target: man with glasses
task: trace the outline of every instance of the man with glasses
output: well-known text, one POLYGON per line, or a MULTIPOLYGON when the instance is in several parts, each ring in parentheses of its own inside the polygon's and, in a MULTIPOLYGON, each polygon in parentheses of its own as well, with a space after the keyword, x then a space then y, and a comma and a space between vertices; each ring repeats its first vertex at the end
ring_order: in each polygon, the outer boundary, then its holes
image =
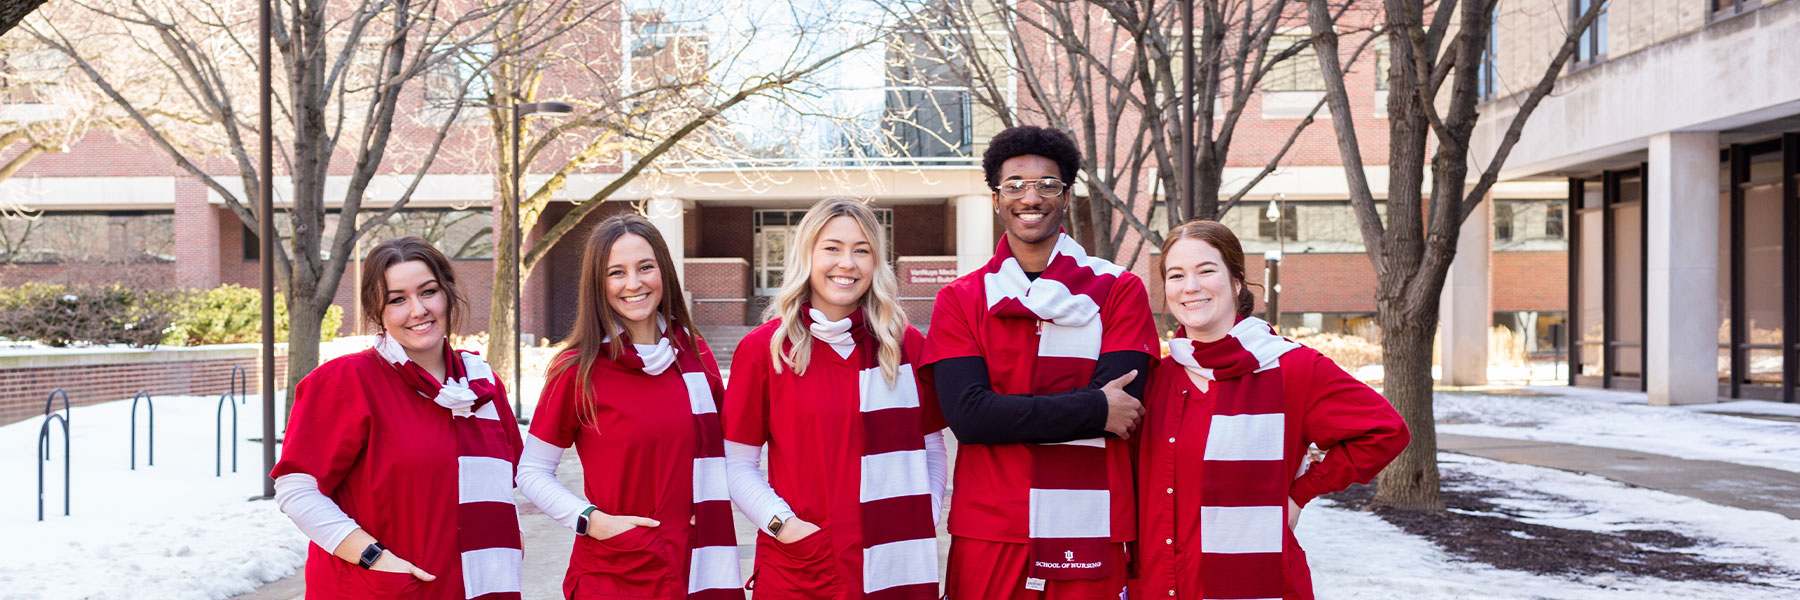
POLYGON ((952 600, 1117 598, 1125 585, 1128 556, 1125 543, 1135 540, 1135 510, 1128 438, 1140 421, 1142 390, 1157 344, 1144 283, 1121 266, 1088 255, 1062 228, 1081 157, 1073 140, 1059 130, 1021 125, 995 135, 983 157, 983 169, 1005 232, 990 263, 949 283, 937 296, 922 364, 959 445, 949 527, 952 538, 946 592, 952 600))

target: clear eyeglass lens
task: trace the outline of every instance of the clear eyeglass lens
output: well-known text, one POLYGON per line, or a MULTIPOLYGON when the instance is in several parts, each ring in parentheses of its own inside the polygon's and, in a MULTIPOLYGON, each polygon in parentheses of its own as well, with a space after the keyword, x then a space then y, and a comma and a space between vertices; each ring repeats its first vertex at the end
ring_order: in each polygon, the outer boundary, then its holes
POLYGON ((1043 179, 1039 180, 1017 180, 1006 182, 999 187, 1003 196, 1014 199, 1023 198, 1027 189, 1035 188, 1038 192, 1039 196, 1049 198, 1060 196, 1068 186, 1060 181, 1052 179, 1043 179))

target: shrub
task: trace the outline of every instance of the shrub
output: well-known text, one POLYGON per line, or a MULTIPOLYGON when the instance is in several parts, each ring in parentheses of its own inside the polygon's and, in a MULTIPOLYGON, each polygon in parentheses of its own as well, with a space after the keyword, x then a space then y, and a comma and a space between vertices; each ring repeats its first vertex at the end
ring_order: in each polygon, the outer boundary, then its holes
POLYGON ((135 347, 155 345, 163 339, 163 333, 173 319, 173 293, 129 288, 116 285, 99 286, 28 283, 17 288, 0 291, 0 335, 15 340, 35 340, 51 346, 61 347, 79 344, 106 344, 123 343, 135 347))
MULTIPOLYGON (((185 345, 252 343, 260 341, 261 315, 260 291, 233 284, 228 284, 217 288, 193 293, 180 303, 174 322, 164 339, 166 344, 185 345)), ((334 305, 329 307, 322 321, 321 341, 333 341, 342 324, 343 314, 341 307, 334 305)), ((283 297, 277 294, 275 301, 276 342, 286 342, 288 337, 288 315, 283 297)))
POLYGON ((1353 373, 1363 366, 1380 363, 1382 359, 1382 349, 1380 345, 1361 336, 1329 333, 1322 333, 1304 328, 1295 328, 1288 333, 1294 341, 1318 351, 1336 363, 1347 372, 1353 373))

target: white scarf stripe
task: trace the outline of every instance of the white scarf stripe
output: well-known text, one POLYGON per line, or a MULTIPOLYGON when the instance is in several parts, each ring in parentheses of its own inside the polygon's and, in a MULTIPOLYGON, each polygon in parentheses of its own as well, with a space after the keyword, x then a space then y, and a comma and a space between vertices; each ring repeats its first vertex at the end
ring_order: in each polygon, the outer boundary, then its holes
POLYGON ((861 394, 860 401, 860 411, 866 413, 895 408, 913 408, 919 406, 917 383, 912 364, 900 364, 898 370, 898 377, 891 388, 879 367, 862 370, 859 374, 861 394))
POLYGON ((921 450, 899 451, 861 457, 861 473, 860 502, 867 502, 891 498, 930 494, 929 475, 916 467, 924 466, 925 450, 921 450))
POLYGON ((696 458, 693 479, 694 498, 696 502, 715 501, 729 501, 729 487, 724 477, 714 476, 715 472, 723 473, 725 466, 725 458, 721 457, 696 458))
POLYGON ((688 590, 690 594, 713 589, 736 589, 744 587, 740 577, 738 553, 736 546, 706 546, 693 549, 690 553, 690 567, 688 590))
POLYGON ((465 598, 473 598, 492 593, 521 593, 522 561, 522 550, 515 548, 489 548, 464 552, 461 556, 465 594, 465 598))
POLYGON ((458 469, 459 503, 464 504, 479 502, 498 502, 511 504, 513 500, 513 465, 508 461, 491 457, 469 456, 459 456, 458 461, 458 469))
POLYGON ((1285 528, 1283 512, 1285 507, 1260 506, 1242 507, 1221 507, 1203 506, 1201 514, 1202 552, 1227 554, 1278 553, 1283 552, 1281 531, 1285 528), (1278 533, 1270 535, 1270 530, 1278 533))
POLYGON ((1279 413, 1263 414, 1231 415, 1216 415, 1211 418, 1207 443, 1203 460, 1242 461, 1283 460, 1282 440, 1285 434, 1285 414, 1279 413))
POLYGON ((1109 490, 1083 490, 1031 489, 1030 500, 1033 515, 1029 527, 1029 535, 1033 538, 1110 538, 1111 495, 1109 490))
POLYGON ((937 546, 935 538, 897 541, 866 548, 863 552, 864 565, 882 565, 879 569, 864 568, 863 593, 870 593, 898 586, 937 583, 937 546))

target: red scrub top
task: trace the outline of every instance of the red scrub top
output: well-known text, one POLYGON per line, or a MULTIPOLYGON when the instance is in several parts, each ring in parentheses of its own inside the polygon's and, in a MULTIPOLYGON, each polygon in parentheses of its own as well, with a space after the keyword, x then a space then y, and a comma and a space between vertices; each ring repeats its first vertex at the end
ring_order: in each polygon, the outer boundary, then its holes
MULTIPOLYGON (((1132 598, 1204 598, 1200 519, 1205 450, 1211 422, 1212 396, 1195 388, 1182 366, 1167 356, 1157 366, 1145 393, 1146 417, 1138 438, 1141 511, 1138 578, 1131 583, 1132 598)), ((1289 497, 1302 507, 1318 495, 1339 491, 1354 482, 1368 482, 1406 446, 1410 439, 1405 423, 1385 398, 1315 350, 1300 346, 1279 358, 1285 399, 1285 473, 1297 473, 1310 445, 1316 444, 1326 455, 1290 484, 1289 497)), ((1283 542, 1284 599, 1313 599, 1306 555, 1289 529, 1283 542)))
MULTIPOLYGON (((304 473, 317 478, 321 491, 361 527, 395 555, 436 576, 434 582, 419 581, 410 574, 375 572, 333 556, 330 550, 310 543, 305 575, 308 598, 388 598, 463 599, 464 593, 458 542, 459 502, 457 441, 450 411, 408 387, 392 366, 372 349, 328 361, 299 382, 280 458, 271 476, 304 473)), ((495 405, 503 426, 499 433, 515 462, 524 445, 504 389, 496 379, 495 405)))
MULTIPOLYGON (((770 485, 799 518, 819 526, 821 531, 791 544, 778 543, 764 531, 756 540, 755 595, 759 598, 863 598, 860 481, 863 438, 860 405, 860 373, 865 360, 861 346, 843 358, 829 344, 807 336, 812 344, 810 363, 804 377, 784 365, 780 375, 774 372, 768 345, 781 320, 764 323, 743 339, 734 355, 731 384, 725 395, 724 426, 726 440, 753 446, 768 444, 770 485)), ((922 432, 928 434, 946 428, 931 385, 919 381, 922 432)), ((916 362, 923 352, 924 337, 909 325, 903 343, 903 351, 916 362)))
MULTIPOLYGON (((940 291, 935 302, 924 363, 960 357, 980 357, 985 360, 993 391, 1002 394, 1029 394, 1038 348, 1037 321, 1021 318, 999 318, 988 315, 982 270, 962 276, 940 291)), ((955 467, 949 531, 954 536, 1021 544, 1029 542, 1029 493, 1032 483, 1032 454, 1026 444, 960 445, 955 467)), ((1157 341, 1144 284, 1135 274, 1121 272, 1101 306, 1103 334, 1099 355, 1119 351, 1136 351, 1157 357, 1157 341)), ((1106 449, 1112 508, 1111 542, 1125 542, 1135 540, 1135 507, 1129 443, 1108 437, 1106 449)), ((1091 378, 1092 366, 1082 378, 1091 378)))
MULTIPOLYGON (((591 369, 591 425, 584 425, 577 384, 578 366, 571 366, 549 378, 529 430, 533 436, 558 447, 575 447, 583 469, 584 495, 598 510, 611 515, 647 517, 661 522, 657 528, 631 528, 605 541, 577 535, 563 587, 566 598, 640 598, 685 599, 688 594, 690 519, 694 515, 693 476, 697 432, 686 386, 679 367, 672 365, 658 376, 622 367, 600 354, 591 369)), ((694 338, 715 398, 722 396, 723 384, 712 352, 702 339, 694 338)), ((575 361, 577 352, 571 349, 557 359, 575 361)))

